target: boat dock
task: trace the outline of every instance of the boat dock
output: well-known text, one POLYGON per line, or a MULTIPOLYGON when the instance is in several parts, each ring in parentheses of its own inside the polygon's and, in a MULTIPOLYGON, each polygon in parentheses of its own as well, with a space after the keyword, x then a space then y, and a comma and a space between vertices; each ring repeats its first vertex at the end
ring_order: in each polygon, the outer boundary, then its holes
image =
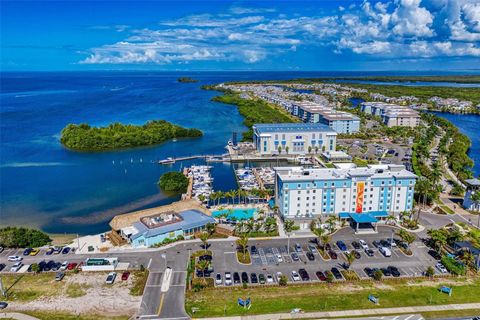
POLYGON ((169 157, 165 159, 158 161, 159 164, 172 164, 179 161, 183 161, 197 159, 204 159, 208 162, 229 162, 231 161, 230 156, 229 154, 221 154, 219 155, 193 155, 180 157, 172 158, 174 157, 169 157))

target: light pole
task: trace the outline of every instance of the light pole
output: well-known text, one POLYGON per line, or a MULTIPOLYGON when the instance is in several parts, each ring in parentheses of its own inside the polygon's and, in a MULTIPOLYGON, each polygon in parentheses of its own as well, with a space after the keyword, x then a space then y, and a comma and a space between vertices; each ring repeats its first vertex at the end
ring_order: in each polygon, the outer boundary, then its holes
POLYGON ((290 254, 290 250, 289 252, 290 246, 290 232, 287 232, 287 252, 289 256, 290 254))

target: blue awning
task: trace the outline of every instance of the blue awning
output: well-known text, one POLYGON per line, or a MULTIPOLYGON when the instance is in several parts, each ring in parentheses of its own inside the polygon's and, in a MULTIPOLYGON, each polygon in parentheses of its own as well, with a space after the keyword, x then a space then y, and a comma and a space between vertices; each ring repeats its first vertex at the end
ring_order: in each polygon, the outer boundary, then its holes
POLYGON ((349 213, 350 217, 357 223, 375 223, 379 221, 372 215, 366 213, 362 214, 354 213, 349 213))
POLYGON ((339 218, 350 218, 350 213, 346 212, 340 212, 339 214, 339 218))
POLYGON ((369 212, 368 214, 374 217, 388 217, 389 215, 390 214, 386 211, 371 211, 373 212, 369 212))

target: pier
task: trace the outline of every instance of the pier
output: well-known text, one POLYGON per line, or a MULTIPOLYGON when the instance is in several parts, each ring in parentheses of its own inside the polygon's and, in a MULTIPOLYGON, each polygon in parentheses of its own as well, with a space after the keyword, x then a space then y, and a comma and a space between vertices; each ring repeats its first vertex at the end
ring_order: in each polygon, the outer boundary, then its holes
POLYGON ((208 161, 206 162, 230 162, 231 160, 230 155, 228 154, 222 154, 218 155, 193 155, 173 158, 168 158, 158 161, 158 163, 163 164, 171 164, 179 161, 183 161, 197 159, 204 159, 208 161))

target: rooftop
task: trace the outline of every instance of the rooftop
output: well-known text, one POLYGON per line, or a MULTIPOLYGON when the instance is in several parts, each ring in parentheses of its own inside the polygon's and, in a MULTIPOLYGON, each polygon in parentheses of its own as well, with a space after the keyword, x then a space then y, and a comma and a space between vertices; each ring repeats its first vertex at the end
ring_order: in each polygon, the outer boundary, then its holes
POLYGON ((313 123, 276 123, 274 124, 254 124, 253 126, 259 133, 280 132, 320 132, 318 131, 326 132, 330 132, 333 134, 337 134, 334 130, 327 126, 323 124, 317 123, 311 124, 313 123))

